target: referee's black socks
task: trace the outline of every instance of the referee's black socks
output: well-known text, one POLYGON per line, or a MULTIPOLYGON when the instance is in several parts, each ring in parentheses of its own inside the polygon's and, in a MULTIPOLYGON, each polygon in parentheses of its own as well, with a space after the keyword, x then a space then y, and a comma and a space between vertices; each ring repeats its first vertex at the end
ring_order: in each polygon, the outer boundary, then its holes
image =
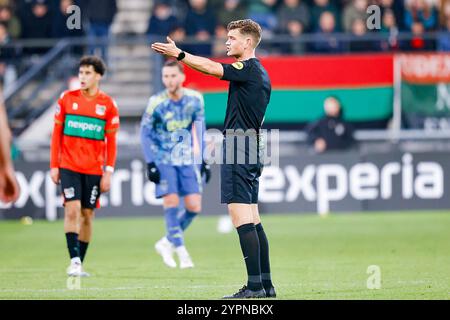
POLYGON ((242 251, 246 265, 247 270, 248 280, 247 286, 249 290, 256 291, 263 289, 261 277, 260 256, 260 247, 258 235, 256 231, 254 223, 249 224, 245 224, 238 227, 237 230, 239 237, 242 251))
POLYGON ((269 244, 265 232, 261 223, 258 223, 255 227, 259 240, 260 250, 260 263, 261 267, 262 283, 266 292, 273 286, 271 278, 270 264, 269 253, 269 244))

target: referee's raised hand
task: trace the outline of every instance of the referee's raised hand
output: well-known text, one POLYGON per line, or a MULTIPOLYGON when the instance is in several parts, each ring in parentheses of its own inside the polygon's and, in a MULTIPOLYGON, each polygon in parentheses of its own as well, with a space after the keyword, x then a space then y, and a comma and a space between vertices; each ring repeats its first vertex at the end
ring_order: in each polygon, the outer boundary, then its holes
POLYGON ((178 57, 178 55, 183 51, 177 47, 175 43, 171 38, 167 36, 167 43, 163 43, 157 42, 152 44, 151 47, 155 52, 171 57, 178 57))

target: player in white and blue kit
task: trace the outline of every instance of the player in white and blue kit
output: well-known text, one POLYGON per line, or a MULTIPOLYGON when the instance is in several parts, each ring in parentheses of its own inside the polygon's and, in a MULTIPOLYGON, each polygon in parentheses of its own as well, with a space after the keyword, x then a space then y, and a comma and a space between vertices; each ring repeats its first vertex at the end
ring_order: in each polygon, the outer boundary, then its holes
POLYGON ((148 179, 156 184, 156 197, 163 199, 166 224, 166 235, 155 244, 155 249, 162 257, 165 264, 170 267, 175 268, 176 264, 172 253, 177 252, 181 268, 190 268, 194 266, 191 258, 184 244, 184 231, 201 211, 201 198, 203 179, 208 183, 210 176, 210 168, 202 159, 204 147, 203 139, 205 130, 204 107, 203 97, 199 92, 182 87, 185 77, 183 66, 176 61, 167 61, 162 70, 162 79, 166 90, 156 94, 151 97, 141 122, 141 143, 147 165, 147 173, 148 179), (184 211, 180 200, 184 198, 184 211))

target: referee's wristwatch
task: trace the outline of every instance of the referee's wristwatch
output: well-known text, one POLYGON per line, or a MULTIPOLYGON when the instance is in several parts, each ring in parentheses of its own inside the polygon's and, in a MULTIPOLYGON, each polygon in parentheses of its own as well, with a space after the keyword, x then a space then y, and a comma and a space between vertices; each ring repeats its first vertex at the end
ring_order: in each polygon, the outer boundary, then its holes
POLYGON ((184 59, 186 55, 184 51, 181 51, 178 56, 177 59, 179 61, 180 61, 184 59))

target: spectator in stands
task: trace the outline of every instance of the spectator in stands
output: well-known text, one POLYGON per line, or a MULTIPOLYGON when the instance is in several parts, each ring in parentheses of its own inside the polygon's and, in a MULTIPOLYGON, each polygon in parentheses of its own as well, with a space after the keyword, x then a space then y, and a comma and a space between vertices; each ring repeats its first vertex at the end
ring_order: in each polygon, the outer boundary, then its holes
POLYGON ((72 14, 73 12, 67 14, 69 6, 75 5, 74 0, 59 0, 59 6, 58 10, 54 12, 53 18, 52 31, 52 36, 55 38, 81 37, 84 35, 82 28, 78 29, 68 29, 67 24, 68 19, 72 14))
POLYGON ((343 28, 345 32, 352 32, 353 26, 353 21, 358 20, 366 21, 368 16, 367 14, 368 0, 353 0, 353 2, 349 3, 345 8, 342 16, 343 28))
POLYGON ((439 51, 450 52, 450 16, 446 18, 446 25, 444 29, 439 33, 438 40, 437 48, 439 51))
POLYGON ((0 9, 0 21, 1 23, 5 23, 7 27, 9 35, 13 38, 16 39, 20 37, 21 33, 21 26, 19 18, 13 14, 12 9, 10 6, 1 6, 0 9))
POLYGON ((147 31, 148 35, 165 37, 180 24, 178 20, 173 13, 172 7, 168 3, 164 1, 158 0, 154 5, 150 19, 147 31))
POLYGON ((437 26, 437 13, 433 4, 428 1, 424 0, 406 0, 406 10, 404 16, 406 29, 412 32, 415 24, 416 26, 416 32, 418 27, 416 23, 420 23, 425 31, 435 30, 437 26))
MULTIPOLYGON (((173 41, 178 42, 182 42, 184 41, 186 37, 186 32, 185 30, 181 25, 177 26, 172 30, 170 31, 169 36, 173 41)), ((185 50, 181 47, 178 48, 185 50)))
POLYGON ((88 24, 89 24, 87 33, 90 40, 90 54, 94 54, 99 48, 103 60, 107 61, 107 43, 103 42, 109 40, 110 30, 114 18, 117 12, 117 7, 116 0, 97 0, 93 1, 92 0, 86 2, 83 9, 85 12, 88 24), (100 43, 100 46, 95 44, 100 43))
POLYGON ((276 11, 277 0, 248 0, 248 12, 249 18, 253 20, 258 23, 266 34, 267 35, 271 35, 275 30, 277 26, 277 22, 276 11))
POLYGON ((341 44, 334 33, 337 31, 336 26, 336 22, 334 16, 332 12, 324 11, 320 17, 319 22, 319 28, 316 33, 315 42, 311 45, 311 49, 315 52, 320 53, 336 53, 342 50, 341 44))
POLYGON ((422 22, 417 21, 412 24, 412 34, 413 36, 411 40, 407 41, 405 45, 403 45, 403 49, 409 51, 427 51, 434 50, 434 45, 433 40, 424 38, 425 28, 422 22))
MULTIPOLYGON (((41 39, 50 38, 52 34, 52 19, 49 11, 48 4, 46 0, 33 0, 30 7, 25 7, 30 10, 23 13, 21 22, 22 28, 22 38, 27 39, 41 39)), ((40 47, 36 46, 36 47, 26 49, 26 53, 31 54, 42 54, 48 51, 50 47, 40 47)))
POLYGON ((440 27, 445 29, 446 27, 447 19, 450 18, 450 0, 442 0, 440 1, 439 14, 439 23, 440 27))
POLYGON ((381 9, 381 13, 383 17, 386 11, 388 11, 393 13, 395 17, 396 24, 398 29, 402 30, 403 28, 404 14, 404 1, 384 0, 377 0, 375 4, 377 4, 381 9))
POLYGON ((277 14, 278 22, 278 30, 282 33, 289 33, 289 24, 296 23, 301 24, 301 29, 308 32, 310 25, 310 12, 308 7, 303 1, 299 0, 284 0, 283 4, 279 8, 277 14))
POLYGON ((353 128, 349 123, 344 120, 342 107, 340 101, 335 96, 326 97, 324 104, 325 116, 317 121, 309 125, 306 129, 308 136, 308 143, 313 146, 314 150, 318 153, 322 153, 329 150, 344 150, 349 148, 354 144, 353 133, 353 128))
MULTIPOLYGON (((186 35, 195 37, 195 40, 200 42, 209 41, 214 34, 216 25, 216 21, 213 13, 208 6, 207 0, 190 0, 191 7, 187 14, 185 24, 186 35)), ((212 45, 208 43, 201 44, 189 45, 188 51, 194 55, 211 56, 212 52, 212 45)))
POLYGON ((247 18, 247 10, 242 0, 226 0, 221 2, 222 6, 218 8, 217 13, 217 18, 218 26, 227 26, 229 22, 237 20, 241 20, 247 18))
POLYGON ((333 15, 336 27, 336 30, 340 30, 339 29, 340 18, 338 8, 329 0, 314 0, 314 3, 311 9, 311 17, 310 21, 311 21, 310 29, 315 32, 319 30, 319 24, 320 18, 324 12, 328 12, 332 14, 333 15))
POLYGON ((281 43, 281 49, 283 53, 299 54, 305 51, 304 42, 296 41, 303 33, 309 29, 310 19, 310 13, 307 5, 299 0, 284 0, 283 5, 279 7, 277 15, 279 23, 278 28, 278 33, 284 35, 289 35, 292 39, 293 43, 281 43))
POLYGON ((227 48, 226 43, 228 34, 227 25, 218 25, 215 30, 215 38, 213 48, 213 56, 220 57, 226 57, 227 55, 227 48))
POLYGON ((382 24, 380 32, 386 36, 386 40, 381 41, 380 46, 381 51, 388 51, 395 50, 399 49, 399 43, 398 38, 399 30, 396 22, 396 18, 392 10, 386 9, 382 15, 382 24))
POLYGON ((374 41, 370 39, 367 39, 368 32, 365 20, 361 19, 353 19, 351 34, 355 37, 349 42, 349 47, 351 52, 361 52, 374 51, 376 47, 374 41))

